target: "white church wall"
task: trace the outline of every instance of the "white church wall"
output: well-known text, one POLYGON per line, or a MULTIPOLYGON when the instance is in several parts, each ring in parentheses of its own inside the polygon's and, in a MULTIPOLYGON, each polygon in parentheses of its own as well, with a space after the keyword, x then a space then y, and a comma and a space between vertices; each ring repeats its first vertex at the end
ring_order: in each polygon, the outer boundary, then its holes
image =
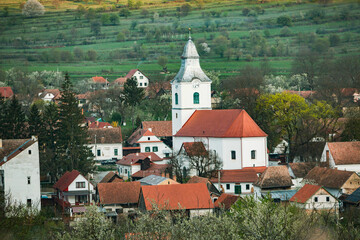
POLYGON ((264 137, 248 137, 246 138, 242 138, 242 145, 243 155, 242 153, 243 161, 243 167, 250 167, 267 166, 267 149, 266 138, 264 137), (251 159, 251 151, 255 150, 255 159, 251 159))

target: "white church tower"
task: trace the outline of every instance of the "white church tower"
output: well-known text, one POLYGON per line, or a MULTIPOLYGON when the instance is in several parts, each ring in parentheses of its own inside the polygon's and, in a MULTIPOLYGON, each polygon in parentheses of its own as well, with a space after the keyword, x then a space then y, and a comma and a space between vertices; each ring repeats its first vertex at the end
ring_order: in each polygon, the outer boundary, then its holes
POLYGON ((189 118, 193 114, 195 110, 211 110, 211 79, 209 79, 203 71, 200 66, 199 56, 195 45, 189 36, 189 39, 185 46, 181 59, 181 66, 179 72, 171 82, 172 88, 172 134, 174 135, 179 131, 189 118))

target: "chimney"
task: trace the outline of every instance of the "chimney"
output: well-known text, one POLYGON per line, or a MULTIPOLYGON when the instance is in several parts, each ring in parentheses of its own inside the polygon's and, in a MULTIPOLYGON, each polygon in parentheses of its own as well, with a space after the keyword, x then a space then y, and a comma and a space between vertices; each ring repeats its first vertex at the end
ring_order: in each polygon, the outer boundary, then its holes
POLYGON ((3 148, 2 139, 0 139, 0 149, 2 149, 3 148))

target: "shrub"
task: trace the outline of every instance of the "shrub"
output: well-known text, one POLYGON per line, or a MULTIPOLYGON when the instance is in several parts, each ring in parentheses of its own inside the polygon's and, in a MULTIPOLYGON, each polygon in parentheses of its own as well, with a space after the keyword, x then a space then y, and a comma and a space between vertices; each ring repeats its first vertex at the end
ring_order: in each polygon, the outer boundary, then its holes
POLYGON ((28 0, 24 5, 23 9, 22 10, 22 14, 26 17, 33 17, 42 15, 45 13, 45 9, 43 5, 37 0, 28 0))
POLYGON ((277 24, 281 25, 282 26, 288 26, 288 27, 292 25, 292 21, 290 17, 286 15, 284 15, 277 18, 277 24))

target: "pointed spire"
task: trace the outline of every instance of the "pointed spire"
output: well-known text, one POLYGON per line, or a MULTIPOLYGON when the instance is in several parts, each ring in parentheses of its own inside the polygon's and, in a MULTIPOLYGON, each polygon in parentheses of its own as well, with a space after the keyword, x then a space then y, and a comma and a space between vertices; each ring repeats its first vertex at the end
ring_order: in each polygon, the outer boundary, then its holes
POLYGON ((189 40, 191 40, 191 28, 189 28, 189 40))

